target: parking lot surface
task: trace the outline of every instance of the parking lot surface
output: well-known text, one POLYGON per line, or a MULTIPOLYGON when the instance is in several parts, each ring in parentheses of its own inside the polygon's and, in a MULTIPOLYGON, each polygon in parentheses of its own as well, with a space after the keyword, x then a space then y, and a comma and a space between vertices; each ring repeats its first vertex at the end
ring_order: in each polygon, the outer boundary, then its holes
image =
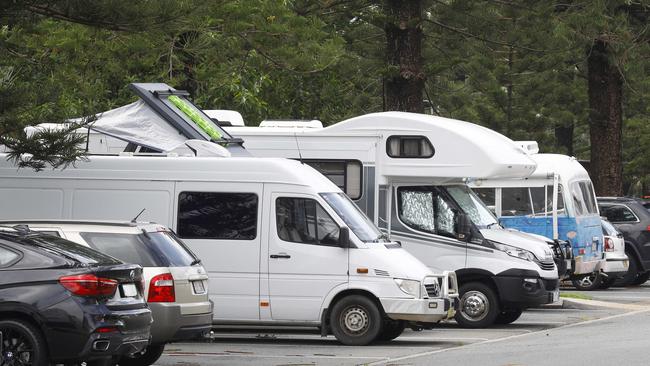
MULTIPOLYGON (((593 336, 593 324, 598 321, 608 324, 619 321, 634 325, 633 317, 624 314, 647 313, 650 309, 650 284, 632 288, 613 288, 603 291, 579 292, 569 288, 563 289, 564 305, 528 310, 513 324, 485 329, 461 329, 453 322, 444 323, 434 330, 415 331, 409 330, 392 342, 378 343, 364 347, 350 347, 340 345, 333 336, 322 338, 316 331, 292 330, 279 331, 269 330, 216 329, 211 340, 206 342, 169 344, 157 365, 191 366, 197 365, 322 365, 425 364, 453 356, 439 354, 452 352, 465 352, 476 357, 478 347, 494 350, 513 342, 525 345, 527 341, 545 337, 549 330, 559 331, 567 328, 581 336, 584 327, 584 337, 593 336)), ((492 353, 491 358, 497 364, 508 364, 500 361, 499 356, 492 353)))

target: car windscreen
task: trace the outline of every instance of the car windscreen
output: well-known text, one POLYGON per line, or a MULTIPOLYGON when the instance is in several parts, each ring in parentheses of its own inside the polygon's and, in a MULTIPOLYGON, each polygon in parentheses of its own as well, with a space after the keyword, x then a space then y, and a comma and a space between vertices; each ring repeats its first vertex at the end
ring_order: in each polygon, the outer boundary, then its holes
POLYGON ((387 241, 379 230, 359 209, 344 193, 320 193, 321 196, 359 239, 364 242, 380 242, 387 241))
POLYGON ((187 250, 168 232, 152 232, 144 234, 110 233, 88 232, 80 232, 81 237, 93 248, 104 253, 115 257, 127 263, 139 264, 144 267, 166 267, 189 266, 195 261, 195 257, 187 250))
POLYGON ((51 253, 69 258, 87 265, 107 265, 120 264, 121 262, 117 259, 93 249, 87 247, 65 239, 56 236, 44 234, 30 235, 20 240, 21 243, 37 246, 51 253))
POLYGON ((499 223, 493 214, 473 191, 465 186, 446 186, 447 191, 458 204, 466 215, 467 214, 474 224, 480 228, 488 228, 499 223))

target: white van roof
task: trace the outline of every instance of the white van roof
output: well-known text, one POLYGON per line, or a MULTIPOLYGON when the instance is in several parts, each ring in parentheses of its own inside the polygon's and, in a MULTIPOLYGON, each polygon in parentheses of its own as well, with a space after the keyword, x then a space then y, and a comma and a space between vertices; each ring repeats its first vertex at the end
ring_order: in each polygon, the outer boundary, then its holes
POLYGON ((292 160, 276 158, 254 158, 238 157, 224 158, 202 157, 124 156, 88 156, 87 161, 79 160, 74 166, 61 170, 48 169, 37 172, 30 169, 17 169, 7 158, 5 154, 0 154, 0 177, 6 186, 12 178, 38 177, 60 179, 100 179, 125 180, 182 181, 237 182, 266 183, 277 183, 312 187, 316 192, 340 192, 339 188, 308 165, 292 160))
MULTIPOLYGON (((226 127, 227 132, 244 139, 246 147, 255 154, 252 141, 268 135, 268 142, 279 136, 295 135, 300 141, 300 148, 329 149, 325 146, 315 147, 310 144, 318 144, 316 137, 365 137, 372 136, 382 138, 383 145, 389 136, 398 135, 416 135, 427 136, 435 150, 434 156, 430 158, 411 158, 389 159, 384 146, 377 146, 377 151, 383 151, 382 175, 395 177, 406 176, 410 177, 463 178, 506 178, 527 176, 533 172, 536 164, 523 149, 508 138, 494 131, 476 124, 435 116, 403 112, 383 112, 369 114, 349 119, 322 129, 268 127, 226 127)), ((295 148, 295 142, 291 148, 295 148)))
POLYGON ((578 161, 575 157, 558 154, 549 154, 544 153, 540 154, 534 154, 530 156, 537 164, 537 168, 530 178, 539 178, 552 177, 553 174, 558 174, 566 181, 581 180, 590 179, 588 172, 578 161))

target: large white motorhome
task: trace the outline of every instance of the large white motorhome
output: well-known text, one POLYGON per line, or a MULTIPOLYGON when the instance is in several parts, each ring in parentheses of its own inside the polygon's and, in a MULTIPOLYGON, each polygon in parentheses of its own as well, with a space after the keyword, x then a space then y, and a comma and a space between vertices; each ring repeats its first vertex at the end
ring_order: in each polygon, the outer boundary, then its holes
POLYGON ((457 286, 453 272, 437 275, 396 243, 386 239, 379 230, 334 184, 310 167, 291 160, 237 157, 221 158, 150 156, 92 156, 65 170, 45 170, 38 172, 17 168, 0 153, 0 219, 26 219, 128 220, 144 209, 140 219, 156 222, 172 228, 202 260, 203 265, 209 273, 209 293, 214 305, 214 324, 287 325, 320 327, 323 334, 331 332, 344 344, 362 345, 377 339, 388 340, 397 337, 406 326, 423 327, 452 317, 458 304, 457 286))
POLYGON ((334 182, 390 237, 401 242, 407 250, 433 269, 450 269, 456 271, 461 290, 461 308, 455 319, 465 327, 481 327, 496 323, 509 323, 517 319, 524 308, 556 301, 558 297, 558 275, 552 250, 547 242, 526 234, 501 228, 496 218, 466 185, 467 180, 479 178, 504 178, 532 174, 536 165, 524 151, 507 138, 489 129, 470 123, 426 115, 398 112, 385 112, 356 117, 325 128, 310 128, 308 124, 274 121, 270 127, 224 127, 230 134, 244 139, 246 149, 257 156, 299 159, 315 168, 334 182), (462 223, 468 224, 472 229, 464 233, 462 223))

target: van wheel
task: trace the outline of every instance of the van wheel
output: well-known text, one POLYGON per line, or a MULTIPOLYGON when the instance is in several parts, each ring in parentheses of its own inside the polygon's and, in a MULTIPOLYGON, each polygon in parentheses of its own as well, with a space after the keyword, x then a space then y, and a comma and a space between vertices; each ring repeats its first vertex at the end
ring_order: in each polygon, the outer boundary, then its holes
POLYGON ((367 297, 359 295, 350 295, 339 300, 333 307, 330 317, 330 324, 333 334, 342 344, 352 346, 359 346, 366 345, 374 341, 378 336, 382 329, 382 318, 379 310, 376 304, 367 297))
POLYGON ((478 282, 471 282, 460 286, 460 309, 456 312, 455 319, 459 325, 465 328, 483 328, 492 325, 500 312, 498 302, 494 290, 485 284, 478 282))
POLYGON ((47 350, 46 344, 38 329, 37 329, 29 323, 18 319, 13 320, 4 320, 0 321, 0 365, 23 365, 46 366, 48 363, 47 350))
POLYGON ((602 276, 598 273, 593 273, 577 279, 572 279, 572 283, 575 288, 579 290, 587 291, 596 290, 600 287, 602 276))
POLYGON ((147 366, 151 365, 157 361, 161 356, 165 348, 165 344, 153 344, 155 345, 150 345, 144 350, 130 357, 122 357, 119 362, 119 366, 147 366))
POLYGON ((503 311, 498 314, 496 318, 494 323, 497 324, 501 324, 503 325, 512 323, 518 319, 522 314, 523 313, 523 309, 513 309, 515 310, 510 309, 512 310, 503 311))
POLYGON ((378 337, 377 340, 382 341, 390 341, 400 336, 403 332, 406 327, 406 322, 398 320, 386 319, 383 324, 383 328, 378 337))

